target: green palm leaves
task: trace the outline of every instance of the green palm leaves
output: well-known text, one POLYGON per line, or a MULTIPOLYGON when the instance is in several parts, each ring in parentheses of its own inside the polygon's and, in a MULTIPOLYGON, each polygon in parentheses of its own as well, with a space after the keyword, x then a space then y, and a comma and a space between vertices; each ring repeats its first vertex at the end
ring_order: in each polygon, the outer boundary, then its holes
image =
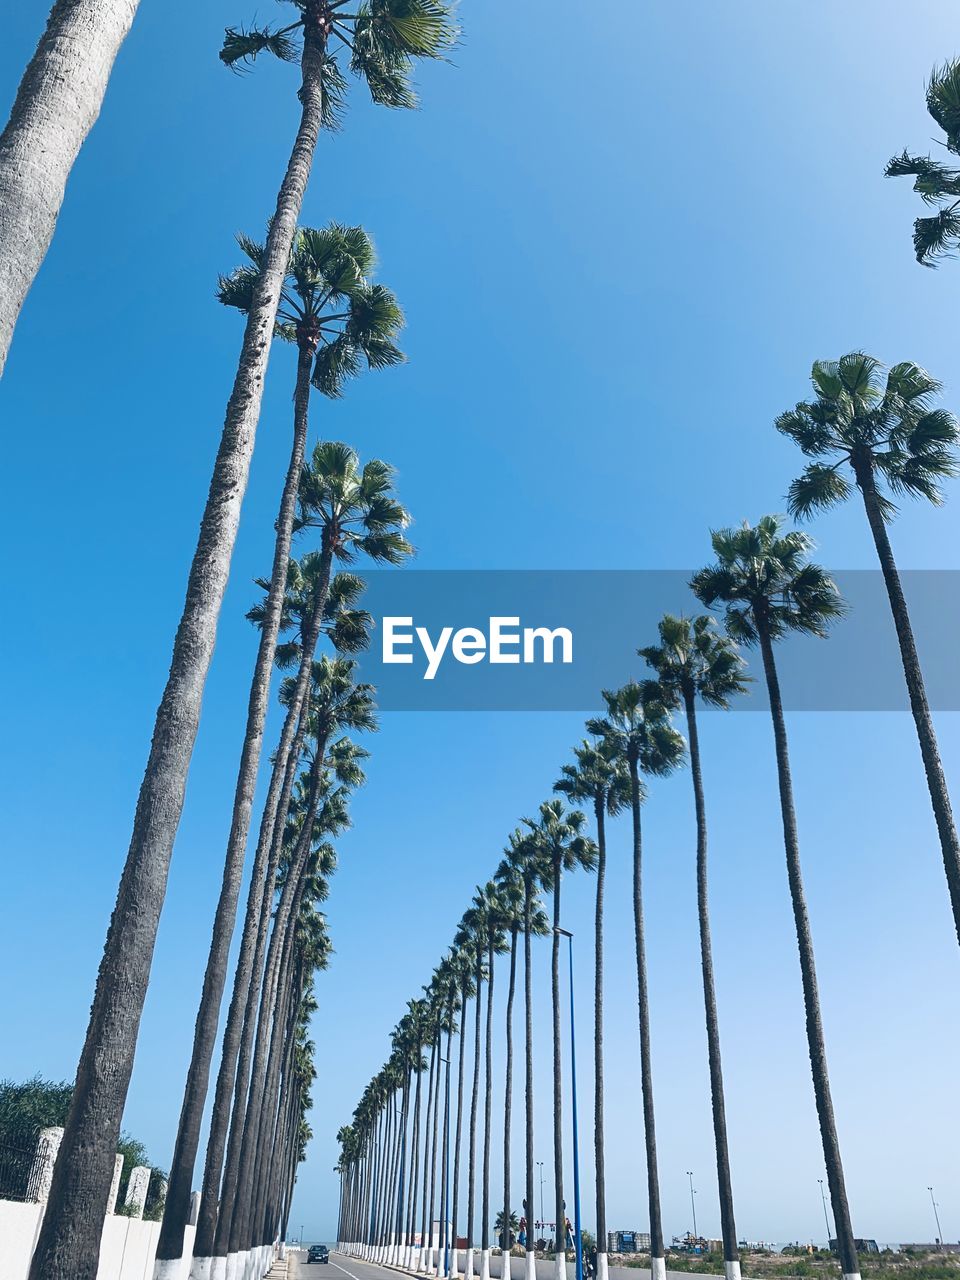
MULTIPOLYGON (((792 514, 803 517, 847 499, 852 489, 841 468, 847 462, 861 488, 869 486, 871 476, 884 483, 891 494, 924 497, 937 504, 941 502, 941 481, 958 473, 957 443, 960 438, 960 425, 950 412, 933 404, 941 385, 918 365, 905 361, 887 370, 873 357, 857 351, 834 361, 817 361, 811 374, 815 398, 778 417, 775 424, 778 430, 795 441, 806 455, 830 460, 811 463, 791 486, 787 500, 792 514)), ((889 519, 897 510, 889 497, 881 493, 877 495, 884 518, 889 519)))
MULTIPOLYGON (((923 265, 935 266, 938 260, 954 255, 960 243, 960 168, 947 165, 928 156, 914 156, 905 151, 888 162, 885 172, 888 177, 915 176, 914 188, 926 205, 938 207, 936 213, 916 219, 914 224, 913 245, 917 260, 923 265)), ((960 60, 953 59, 934 69, 927 86, 926 100, 929 113, 946 134, 945 145, 949 152, 960 156, 960 60)))
POLYGON ((317 444, 302 474, 299 491, 300 516, 297 528, 313 527, 320 528, 335 557, 343 563, 352 563, 360 553, 380 563, 399 564, 414 552, 402 532, 410 523, 409 514, 393 495, 394 469, 381 460, 372 460, 361 466, 357 453, 345 443, 325 441, 317 444))
POLYGON ((651 681, 640 683, 633 681, 616 692, 602 691, 607 710, 606 716, 588 720, 587 730, 601 741, 607 754, 648 774, 665 777, 684 761, 685 745, 682 737, 670 723, 670 713, 659 685, 651 681))
MULTIPOLYGON (((331 399, 341 396, 346 380, 359 375, 363 368, 380 369, 400 364, 406 359, 394 341, 404 323, 404 315, 392 291, 369 280, 377 260, 371 239, 362 228, 331 223, 323 229, 301 228, 296 233, 281 291, 275 330, 277 336, 315 354, 311 383, 331 399)), ((245 313, 251 307, 265 256, 265 246, 241 234, 237 240, 249 261, 218 281, 218 300, 245 313)))
POLYGON ((727 709, 731 697, 746 691, 745 665, 730 637, 721 631, 712 617, 700 615, 692 619, 667 614, 658 623, 660 645, 641 648, 638 652, 656 673, 662 698, 671 705, 684 701, 688 695, 701 698, 707 705, 727 709))
POLYGON ((350 73, 366 83, 374 103, 395 108, 412 108, 418 104, 411 77, 417 60, 442 58, 455 44, 459 31, 452 17, 452 6, 436 0, 359 0, 355 5, 346 0, 292 0, 301 17, 289 25, 227 28, 220 57, 227 66, 238 70, 266 52, 283 61, 296 62, 302 49, 311 46, 320 59, 324 104, 324 126, 336 127, 345 104, 348 84, 339 60, 345 57, 350 73))
POLYGON ((709 607, 719 603, 725 605, 726 623, 730 635, 746 644, 755 644, 762 632, 775 640, 792 631, 825 636, 832 622, 843 615, 844 608, 838 589, 827 573, 807 559, 815 544, 808 534, 798 531, 782 532, 783 518, 774 514, 762 517, 754 527, 745 521, 740 527, 714 531, 710 537, 717 558, 715 564, 697 572, 690 581, 695 595, 709 607))

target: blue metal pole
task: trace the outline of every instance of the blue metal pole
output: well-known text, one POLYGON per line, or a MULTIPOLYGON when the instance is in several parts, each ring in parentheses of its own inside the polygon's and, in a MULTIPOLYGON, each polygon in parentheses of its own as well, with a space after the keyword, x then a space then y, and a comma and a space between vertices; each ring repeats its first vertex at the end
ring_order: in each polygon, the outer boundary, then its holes
MULTIPOLYGON (((583 1280, 583 1259, 581 1217, 579 1155, 577 1097, 574 998, 574 987, 572 935, 568 934, 570 989, 571 1086, 572 1090, 573 1154, 574 1187, 576 1280, 583 1280)), ((565 1224, 557 1224, 557 1235, 559 1241, 561 1231, 565 1234, 565 1224)))

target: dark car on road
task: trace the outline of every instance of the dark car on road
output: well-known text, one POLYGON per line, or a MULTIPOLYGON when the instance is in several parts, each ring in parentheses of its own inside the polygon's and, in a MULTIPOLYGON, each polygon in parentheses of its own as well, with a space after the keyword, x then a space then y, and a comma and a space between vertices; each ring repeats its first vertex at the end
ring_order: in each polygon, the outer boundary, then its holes
POLYGON ((307 1258, 307 1263, 329 1263, 329 1252, 326 1245, 318 1244, 309 1247, 307 1258))

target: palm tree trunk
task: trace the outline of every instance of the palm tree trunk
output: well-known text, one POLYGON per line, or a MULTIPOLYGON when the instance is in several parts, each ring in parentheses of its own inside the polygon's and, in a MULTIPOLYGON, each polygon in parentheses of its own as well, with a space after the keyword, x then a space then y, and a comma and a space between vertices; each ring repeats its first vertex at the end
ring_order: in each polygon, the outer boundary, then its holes
POLYGON ((467 1253, 466 1270, 467 1280, 473 1276, 475 1188, 476 1154, 476 1135, 481 1053, 481 1027, 482 1007, 481 1003, 483 956, 482 948, 478 944, 476 961, 475 1030, 475 1039, 468 1152, 467 1238, 467 1253))
POLYGON ((757 616, 756 621, 774 732, 782 820, 790 890, 799 950, 809 1052, 815 1096, 842 1271, 845 1278, 859 1277, 859 1267, 848 1203, 829 1081, 812 936, 802 880, 797 829, 785 722, 777 670, 770 636, 764 618, 757 616))
POLYGON ((435 1039, 431 1045, 430 1067, 428 1081, 422 1187, 420 1244, 417 1256, 417 1271, 423 1270, 427 1246, 428 1190, 428 1159, 431 1148, 435 1151, 431 1135, 431 1120, 433 1116, 434 1088, 435 1071, 438 1065, 437 1043, 435 1039))
POLYGON ((322 49, 312 35, 305 42, 302 62, 301 121, 268 234, 264 264, 247 319, 240 360, 188 583, 186 601, 174 644, 170 673, 157 715, 151 749, 137 805, 133 833, 106 942, 68 1119, 53 1175, 50 1196, 31 1265, 30 1280, 95 1280, 102 1226, 168 873, 216 630, 248 475, 279 295, 319 131, 322 111, 322 49))
MULTIPOLYGON (((302 877, 309 855, 315 819, 322 787, 323 769, 328 731, 318 739, 310 775, 310 790, 308 804, 277 908, 266 961, 260 1001, 260 1009, 239 1158, 236 1184, 231 1203, 225 1190, 221 1205, 218 1239, 229 1218, 229 1253, 243 1247, 241 1239, 252 1194, 255 1159, 270 1061, 270 1028, 276 1003, 288 935, 295 925, 297 903, 302 892, 302 877)), ((282 833, 283 825, 278 822, 278 831, 282 833)))
POLYGON ((501 1280, 510 1280, 511 1156, 511 1137, 513 1070, 513 1012, 515 992, 518 938, 519 928, 514 926, 511 931, 510 963, 506 1012, 506 1034, 505 1039, 506 1065, 504 1104, 503 1183, 503 1225, 501 1241, 502 1255, 501 1280))
POLYGON ((438 1149, 439 1115, 441 1067, 441 1019, 438 1014, 436 1037, 436 1058, 437 1062, 434 1089, 433 1127, 429 1192, 429 1198, 427 1206, 427 1243, 426 1266, 428 1273, 432 1272, 434 1256, 433 1235, 434 1211, 436 1200, 436 1181, 438 1149))
POLYGON ((534 1120, 533 1029, 532 980, 532 931, 533 885, 528 873, 524 878, 524 980, 525 1016, 525 1191, 523 1208, 526 1226, 525 1241, 525 1280, 536 1280, 536 1243, 532 1227, 534 1216, 534 1120))
POLYGON ((647 1173, 651 1245, 651 1280, 663 1280, 666 1272, 659 1185, 652 1075, 644 917, 642 895, 642 847, 640 786, 637 764, 630 761, 633 853, 633 896, 640 1041, 641 1082, 647 1173))
POLYGON ((558 931, 560 924, 562 861, 558 855, 553 860, 553 927, 551 957, 552 1030, 553 1040, 553 1131, 555 1198, 555 1280, 565 1280, 566 1244, 566 1219, 563 1186, 562 1095, 561 1022, 559 969, 560 935, 558 931))
POLYGON ((956 932, 960 942, 960 846, 931 711, 928 702, 908 609, 880 505, 871 463, 861 460, 855 463, 856 478, 861 491, 883 576, 897 633, 903 669, 933 810, 937 826, 956 932))
POLYGON ((422 1082, 422 1041, 417 1040, 415 1061, 416 1081, 412 1135, 412 1163, 405 1222, 406 1230, 404 1257, 404 1265, 409 1268, 411 1260, 411 1252, 413 1247, 419 1171, 420 1134, 422 1082))
POLYGON ((494 932, 492 928, 488 930, 487 945, 488 966, 486 1031, 485 1038, 485 1081, 481 1232, 481 1280, 486 1280, 489 1275, 490 1253, 490 1172, 492 1109, 492 1076, 493 1072, 492 1053, 493 1023, 494 975, 495 954, 494 949, 494 932))
MULTIPOLYGON (((153 1278, 161 1280, 173 1269, 164 1266, 164 1261, 182 1258, 184 1231, 189 1216, 192 1181, 212 1062, 234 928, 273 669, 287 577, 298 486, 306 445, 313 348, 304 341, 299 347, 294 402, 293 444, 278 514, 272 572, 249 700, 247 719, 222 882, 195 1029, 193 1047, 171 1167, 153 1278)), ((254 886, 264 881, 263 857, 251 872, 254 886)))
POLYGON ((449 1143, 451 1116, 450 1111, 450 1080, 452 1039, 455 1007, 455 988, 451 988, 451 993, 448 1005, 447 1036, 445 1074, 445 1093, 443 1123, 440 1210, 440 1254, 437 1265, 437 1276, 445 1276, 448 1270, 445 1262, 450 1256, 451 1243, 448 1238, 449 1204, 449 1143), (444 1259, 444 1246, 447 1252, 444 1259))
POLYGON ((718 1019, 713 965, 709 911, 707 864, 707 830, 695 698, 693 689, 684 689, 684 704, 687 723, 691 774, 693 784, 697 830, 697 889, 701 958, 711 1091, 711 1095, 726 1280, 739 1280, 740 1270, 727 1134, 718 1019))
POLYGON ((461 988, 461 1001, 459 1047, 457 1107, 455 1133, 451 1224, 452 1246, 452 1259, 451 1273, 455 1278, 459 1273, 458 1246, 458 1223, 461 1145, 464 1093, 464 1080, 466 1029, 466 1016, 469 983, 465 975, 461 988))
POLYGON ((0 376, 4 367, 19 312, 51 242, 64 196, 66 182, 82 145, 99 114, 115 58, 129 30, 138 7, 138 0, 58 0, 51 12, 44 33, 22 79, 9 120, 0 137, 0 376))
POLYGON ((230 1005, 226 1024, 205 1161, 200 1213, 189 1280, 206 1280, 210 1255, 227 1256, 230 1217, 221 1213, 223 1205, 232 1205, 239 1169, 242 1124, 253 1051, 257 1007, 284 828, 307 727, 312 661, 328 594, 332 567, 332 553, 328 539, 323 539, 321 570, 313 613, 304 632, 296 687, 283 725, 261 821, 230 1005))
POLYGON ((598 798, 595 805, 598 839, 598 849, 595 918, 595 1034, 594 1038, 595 1056, 595 1141, 597 1232, 597 1280, 607 1280, 607 1251, 605 1205, 604 1095, 603 1064, 603 920, 606 859, 604 802, 598 798))

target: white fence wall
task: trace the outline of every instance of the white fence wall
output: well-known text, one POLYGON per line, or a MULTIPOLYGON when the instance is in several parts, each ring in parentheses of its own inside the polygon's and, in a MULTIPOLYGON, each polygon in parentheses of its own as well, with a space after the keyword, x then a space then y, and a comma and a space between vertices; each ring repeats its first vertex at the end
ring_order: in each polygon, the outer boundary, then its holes
MULTIPOLYGON (((108 1215, 104 1223, 97 1280, 150 1280, 160 1224, 117 1215, 108 1215)), ((37 1203, 23 1203, 0 1200, 0 1280, 26 1280, 44 1206, 37 1203)), ((184 1280, 188 1272, 195 1227, 187 1226, 185 1236, 184 1259, 184 1280)))

